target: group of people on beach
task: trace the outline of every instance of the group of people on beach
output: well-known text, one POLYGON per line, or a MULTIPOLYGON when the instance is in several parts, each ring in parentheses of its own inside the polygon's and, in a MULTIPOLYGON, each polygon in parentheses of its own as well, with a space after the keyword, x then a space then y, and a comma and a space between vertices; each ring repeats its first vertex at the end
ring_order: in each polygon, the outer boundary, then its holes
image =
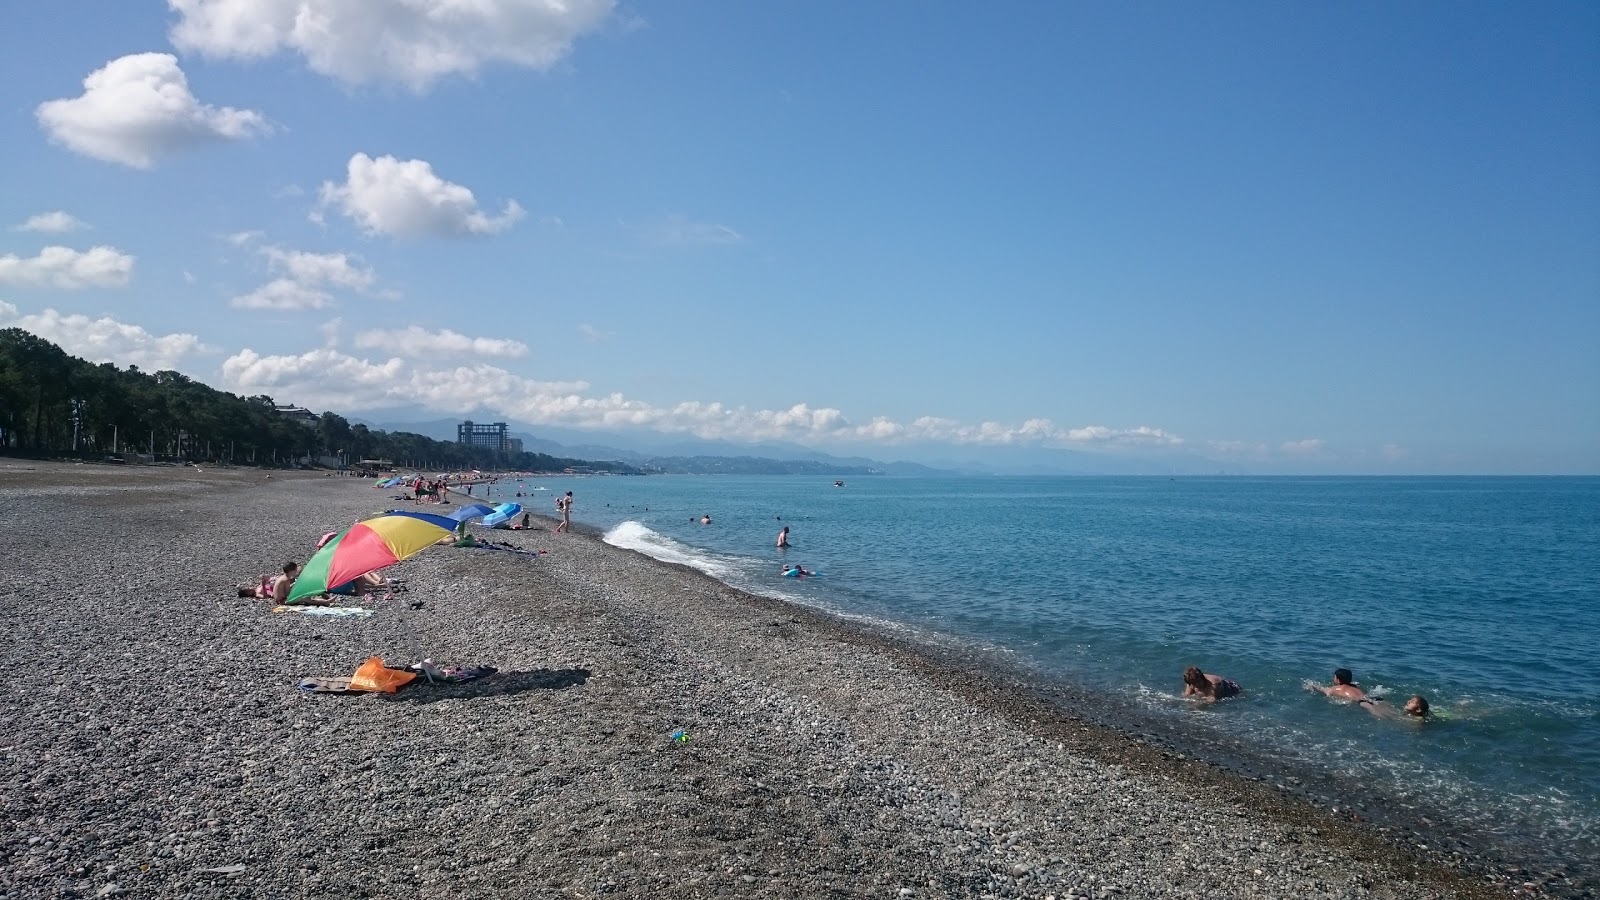
MULTIPOLYGON (((1430 703, 1421 695, 1412 695, 1402 707, 1397 707, 1383 697, 1369 696, 1354 680, 1353 672, 1346 668, 1338 668, 1334 672, 1331 685, 1306 684, 1307 688, 1330 698, 1362 707, 1379 718, 1426 720, 1430 714, 1430 703)), ((1243 690, 1237 682, 1219 675, 1207 673, 1196 666, 1189 666, 1183 673, 1184 690, 1181 696, 1207 702, 1212 702, 1241 694, 1243 690)))

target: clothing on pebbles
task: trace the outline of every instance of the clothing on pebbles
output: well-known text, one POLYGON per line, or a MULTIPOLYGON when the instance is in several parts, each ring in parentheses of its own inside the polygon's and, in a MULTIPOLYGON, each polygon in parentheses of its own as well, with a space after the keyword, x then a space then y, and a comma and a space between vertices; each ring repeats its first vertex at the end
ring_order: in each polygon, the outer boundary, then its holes
POLYGON ((264 601, 235 599, 233 585, 310 556, 317 536, 375 513, 389 502, 361 480, 220 469, 119 468, 11 462, 0 465, 0 613, 7 678, 0 698, 0 895, 8 897, 928 897, 1438 898, 1476 895, 1468 878, 1337 823, 1263 812, 1245 779, 1187 777, 1129 739, 1004 695, 1004 686, 862 629, 609 546, 587 533, 495 532, 493 536, 546 556, 436 546, 389 571, 408 580, 408 593, 369 601, 372 617, 275 616, 264 601), (295 688, 302 676, 346 676, 373 654, 391 663, 490 664, 499 674, 473 683, 411 686, 394 695, 310 695, 295 688))

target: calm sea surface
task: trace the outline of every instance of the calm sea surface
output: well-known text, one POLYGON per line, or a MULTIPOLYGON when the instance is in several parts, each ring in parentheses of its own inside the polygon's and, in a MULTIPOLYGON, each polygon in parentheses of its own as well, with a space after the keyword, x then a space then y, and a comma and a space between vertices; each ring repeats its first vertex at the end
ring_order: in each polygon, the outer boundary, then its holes
MULTIPOLYGON (((1423 794, 1471 829, 1578 861, 1600 856, 1600 478, 986 478, 850 478, 844 488, 816 478, 659 476, 538 479, 532 508, 551 515, 558 492, 575 491, 575 520, 604 528, 611 543, 696 567, 734 586, 900 626, 912 639, 954 640, 1104 691, 1191 728, 1218 731, 1285 759, 1355 777, 1394 798, 1423 794), (1440 716, 1424 727, 1382 720, 1311 694, 1303 685, 1348 666, 1370 693, 1426 695, 1440 716), (1246 696, 1205 709, 1177 700, 1181 672, 1189 664, 1236 679, 1246 696), (785 559, 824 574, 799 582, 778 574, 785 559), (793 550, 777 552, 773 541, 781 525, 790 525, 793 550)), ((496 500, 517 489, 502 482, 496 500)))

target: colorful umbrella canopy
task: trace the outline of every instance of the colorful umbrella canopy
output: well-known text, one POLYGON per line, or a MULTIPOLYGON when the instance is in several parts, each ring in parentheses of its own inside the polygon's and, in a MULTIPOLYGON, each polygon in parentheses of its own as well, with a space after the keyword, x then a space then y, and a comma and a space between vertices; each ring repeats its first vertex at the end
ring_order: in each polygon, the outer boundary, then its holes
POLYGON ((522 506, 514 502, 508 502, 497 505, 493 512, 485 517, 482 524, 491 527, 500 527, 522 512, 522 506))
POLYGON ((380 516, 359 522, 323 545, 303 567, 289 594, 288 603, 324 593, 369 572, 386 567, 409 557, 453 532, 457 522, 445 517, 419 512, 393 511, 380 516))
POLYGON ((463 506, 445 515, 444 517, 459 522, 464 522, 470 519, 488 515, 495 512, 495 508, 479 503, 474 503, 463 506))

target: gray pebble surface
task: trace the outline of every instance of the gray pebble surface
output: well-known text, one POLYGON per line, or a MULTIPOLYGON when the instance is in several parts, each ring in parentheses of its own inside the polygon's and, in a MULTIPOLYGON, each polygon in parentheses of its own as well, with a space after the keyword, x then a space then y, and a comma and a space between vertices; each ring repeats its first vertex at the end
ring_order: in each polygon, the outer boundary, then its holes
POLYGON ((1222 787, 1128 768, 996 707, 815 613, 743 593, 578 533, 494 532, 492 537, 544 555, 435 546, 390 570, 409 590, 363 601, 372 616, 340 619, 272 612, 265 601, 235 599, 234 585, 310 555, 317 536, 396 504, 356 479, 275 476, 249 470, 126 469, 42 464, 0 466, 0 613, 7 677, 0 690, 0 897, 417 897, 1436 898, 1481 895, 1464 879, 1260 814, 1222 787), (466 685, 416 684, 392 696, 307 694, 295 686, 302 676, 347 676, 367 658, 497 666, 499 675, 466 685))

